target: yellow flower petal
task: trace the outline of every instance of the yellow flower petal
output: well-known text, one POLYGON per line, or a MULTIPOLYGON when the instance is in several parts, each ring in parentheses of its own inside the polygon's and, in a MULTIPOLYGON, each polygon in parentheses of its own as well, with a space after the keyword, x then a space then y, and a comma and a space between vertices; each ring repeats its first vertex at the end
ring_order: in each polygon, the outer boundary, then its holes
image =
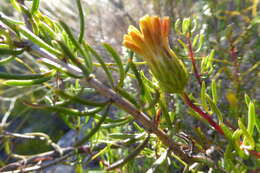
POLYGON ((149 18, 146 18, 149 16, 145 16, 143 19, 142 17, 139 23, 141 31, 143 35, 145 41, 149 46, 153 47, 153 43, 152 36, 149 30, 149 27, 150 27, 148 21, 149 18))
POLYGON ((142 37, 142 35, 135 33, 137 32, 131 31, 129 34, 131 37, 134 43, 137 45, 141 48, 142 47, 144 47, 144 41, 142 37))
POLYGON ((142 35, 140 31, 135 27, 132 25, 130 25, 128 29, 128 33, 132 32, 136 32, 137 34, 142 35))
POLYGON ((169 21, 169 17, 164 17, 162 20, 161 28, 161 32, 163 41, 163 44, 166 45, 164 46, 169 45, 168 37, 169 35, 169 24, 170 26, 169 21))
POLYGON ((123 40, 125 40, 131 42, 133 41, 131 36, 125 34, 123 38, 123 40))
POLYGON ((124 39, 123 44, 124 46, 137 53, 143 55, 142 49, 136 45, 132 42, 125 40, 124 39))
POLYGON ((153 35, 154 41, 158 42, 159 46, 161 42, 161 27, 160 29, 161 23, 160 18, 157 16, 156 16, 152 18, 152 22, 153 28, 152 26, 153 30, 153 35))

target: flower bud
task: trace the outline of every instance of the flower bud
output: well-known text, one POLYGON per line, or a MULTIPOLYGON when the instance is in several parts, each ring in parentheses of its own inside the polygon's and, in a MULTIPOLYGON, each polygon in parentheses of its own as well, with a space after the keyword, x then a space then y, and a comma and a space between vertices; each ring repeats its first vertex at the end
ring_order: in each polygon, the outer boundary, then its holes
POLYGON ((128 34, 124 35, 124 40, 123 42, 124 46, 128 48, 138 54, 145 61, 146 61, 153 74, 158 81, 160 86, 165 91, 171 93, 183 93, 184 88, 188 81, 188 73, 186 68, 182 61, 178 58, 169 45, 169 39, 168 41, 170 23, 169 21, 169 17, 165 17, 161 19, 157 16, 145 16, 140 19, 139 23, 140 31, 133 26, 129 26, 128 34))

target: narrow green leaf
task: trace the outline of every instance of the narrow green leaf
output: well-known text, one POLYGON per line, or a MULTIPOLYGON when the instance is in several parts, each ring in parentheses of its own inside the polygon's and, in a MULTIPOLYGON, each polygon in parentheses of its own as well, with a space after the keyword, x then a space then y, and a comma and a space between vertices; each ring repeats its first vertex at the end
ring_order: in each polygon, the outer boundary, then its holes
POLYGON ((164 94, 161 94, 161 97, 159 103, 160 107, 162 110, 162 114, 166 121, 167 125, 169 129, 172 129, 173 125, 172 127, 172 123, 169 113, 166 99, 164 94))
POLYGON ((244 136, 244 138, 243 143, 246 145, 250 144, 248 145, 249 149, 254 149, 255 145, 255 143, 253 137, 251 136, 250 135, 247 130, 241 119, 239 119, 238 122, 239 128, 241 129, 244 136))
POLYGON ((142 132, 144 132, 144 129, 141 127, 140 126, 138 123, 134 122, 133 121, 133 125, 137 131, 142 132))
POLYGON ((9 62, 13 61, 16 57, 14 56, 10 56, 6 58, 0 60, 0 66, 2 66, 9 63, 9 62))
POLYGON ((231 170, 234 166, 233 161, 232 163, 233 157, 233 153, 232 155, 233 147, 233 142, 231 142, 227 145, 224 155, 224 166, 226 170, 231 170))
POLYGON ((217 92, 216 81, 214 80, 212 80, 211 85, 211 90, 213 101, 215 104, 217 103, 218 99, 217 92))
POLYGON ((86 42, 83 42, 83 46, 84 50, 83 48, 84 54, 84 58, 86 66, 88 67, 90 72, 92 72, 93 66, 93 64, 92 59, 90 54, 91 54, 88 47, 86 42))
POLYGON ((238 129, 233 133, 232 137, 233 143, 233 145, 236 151, 241 158, 245 158, 246 156, 244 152, 240 147, 240 138, 243 133, 242 130, 238 129))
POLYGON ((60 41, 58 41, 59 44, 64 52, 65 57, 69 58, 75 65, 81 69, 86 76, 88 76, 90 73, 88 69, 80 62, 78 58, 74 56, 74 55, 65 44, 64 42, 60 41))
POLYGON ((125 76, 124 68, 120 57, 114 49, 108 44, 104 43, 103 45, 106 49, 111 55, 114 60, 115 61, 119 68, 120 79, 119 80, 118 87, 122 88, 120 87, 122 87, 125 76))
POLYGON ((57 56, 61 55, 61 53, 59 51, 52 47, 37 36, 29 30, 24 26, 17 26, 17 28, 19 31, 20 32, 25 36, 31 41, 33 42, 42 48, 43 48, 49 52, 57 56))
POLYGON ((205 110, 208 110, 208 108, 206 100, 206 86, 205 81, 202 81, 202 84, 200 96, 201 100, 201 104, 205 110))
POLYGON ((4 152, 9 155, 12 154, 11 147, 11 141, 9 139, 5 139, 5 137, 2 141, 3 146, 2 147, 4 146, 4 152))
POLYGON ((252 136, 254 131, 254 127, 256 123, 256 119, 255 108, 254 103, 251 101, 248 106, 248 123, 247 130, 250 136, 252 136))
POLYGON ((256 128, 259 134, 260 132, 260 120, 256 115, 255 119, 256 118, 255 122, 256 128))
POLYGON ((109 104, 105 111, 102 117, 99 121, 94 128, 92 128, 90 132, 78 142, 74 145, 76 146, 79 146, 85 143, 86 142, 98 131, 102 124, 105 120, 109 113, 109 110, 110 106, 109 104))
POLYGON ((120 122, 116 122, 104 124, 102 124, 102 128, 106 128, 109 129, 114 128, 125 125, 131 122, 132 120, 133 122, 133 118, 131 117, 125 120, 120 122))
POLYGON ((17 49, 19 50, 7 48, 0 48, 0 55, 11 55, 15 56, 23 53, 25 51, 22 49, 17 49))
POLYGON ((89 109, 86 111, 80 111, 76 109, 69 108, 58 106, 53 106, 37 105, 24 102, 25 105, 26 103, 26 105, 31 107, 35 109, 41 109, 52 112, 54 111, 55 112, 62 113, 67 115, 82 116, 93 116, 97 113, 103 110, 105 108, 101 107, 100 107, 89 109))
POLYGON ((124 69, 125 73, 126 74, 127 74, 130 68, 130 65, 132 61, 134 56, 134 52, 133 51, 129 51, 128 53, 127 51, 128 55, 127 54, 128 59, 127 64, 126 64, 124 69))
POLYGON ((210 74, 211 70, 213 69, 212 66, 213 61, 215 53, 215 50, 212 50, 208 56, 203 58, 201 64, 201 73, 206 73, 210 74))
POLYGON ((210 106, 213 112, 217 114, 219 122, 222 123, 223 123, 223 116, 221 112, 218 108, 214 101, 207 95, 206 94, 206 99, 210 106))
POLYGON ((18 12, 22 12, 21 8, 18 2, 16 1, 18 0, 10 0, 10 2, 13 6, 18 12))
POLYGON ((33 15, 38 11, 40 0, 33 0, 33 2, 31 10, 31 15, 33 15))
POLYGON ((200 36, 200 34, 198 34, 193 38, 192 47, 195 47, 197 43, 200 36))
POLYGON ((0 20, 4 22, 2 23, 4 23, 8 26, 12 24, 13 25, 23 25, 24 23, 24 22, 13 19, 7 16, 3 13, 0 12, 0 20))
MULTIPOLYGON (((88 73, 91 73, 92 69, 92 63, 90 57, 88 53, 88 49, 83 50, 79 42, 77 41, 69 28, 64 22, 60 21, 60 23, 63 28, 67 34, 70 40, 75 47, 80 53, 83 57, 85 62, 86 68, 87 66, 88 73)), ((85 46, 85 43, 84 44, 85 46)))
POLYGON ((248 107, 249 105, 249 104, 251 101, 250 97, 246 94, 245 94, 244 98, 245 96, 245 101, 247 105, 248 107))
POLYGON ((15 86, 31 86, 41 84, 48 81, 53 77, 51 76, 47 76, 49 77, 44 77, 39 79, 29 80, 7 80, 3 82, 4 85, 15 86))
POLYGON ((181 39, 177 39, 178 42, 182 45, 185 50, 189 49, 188 48, 187 46, 181 39))
MULTIPOLYGON (((125 121, 130 119, 133 117, 129 115, 123 118, 117 119, 112 119, 108 117, 106 118, 105 123, 118 123, 125 122, 125 121)), ((103 116, 97 113, 94 115, 94 119, 99 120, 103 117, 103 116)))
POLYGON ((200 73, 202 74, 206 72, 207 71, 206 62, 208 59, 208 57, 203 57, 201 63, 201 69, 200 67, 201 71, 200 73))
MULTIPOLYGON (((65 44, 72 52, 76 54, 77 50, 76 52, 77 48, 74 44, 74 43, 70 37, 70 36, 66 31, 64 28, 64 25, 63 27, 64 31, 61 31, 61 38, 63 38, 58 40, 63 40, 65 44)), ((60 26, 61 24, 63 22, 60 22, 60 26)), ((68 29, 70 28, 68 27, 67 27, 68 29)))
POLYGON ((220 123, 220 126, 224 133, 228 140, 229 139, 231 142, 232 140, 232 136, 233 134, 232 130, 227 127, 224 123, 220 123))
POLYGON ((109 102, 105 101, 107 102, 96 102, 85 99, 83 99, 79 97, 68 94, 65 92, 61 90, 55 90, 55 93, 64 98, 67 99, 71 100, 71 101, 86 105, 93 106, 104 106, 109 102))
POLYGON ((70 65, 65 64, 71 68, 70 70, 60 64, 57 63, 49 59, 45 58, 42 58, 38 59, 38 62, 43 64, 52 69, 54 69, 60 72, 67 74, 69 76, 76 78, 81 78, 84 76, 80 73, 80 69, 75 66, 73 66, 72 64, 68 64, 70 65))
POLYGON ((208 143, 208 139, 207 138, 203 132, 200 127, 195 128, 195 132, 194 130, 195 133, 199 138, 198 142, 202 145, 206 145, 208 143))
POLYGON ((103 59, 93 48, 88 45, 86 45, 87 49, 91 52, 100 64, 103 69, 105 72, 112 87, 114 88, 114 81, 111 73, 105 63, 103 59))
POLYGON ((155 105, 159 102, 160 96, 160 92, 158 90, 154 90, 156 91, 155 94, 150 102, 144 106, 144 110, 148 110, 154 107, 155 107, 155 105))
POLYGON ((195 31, 196 31, 198 23, 199 22, 195 19, 192 19, 191 22, 191 27, 193 28, 189 29, 192 31, 190 31, 192 35, 195 31))
POLYGON ((199 39, 198 47, 197 48, 195 52, 196 52, 196 53, 200 51, 203 45, 204 41, 204 35, 202 34, 198 35, 200 36, 199 39))
POLYGON ((10 73, 0 72, 0 79, 6 79, 11 80, 15 79, 20 80, 24 80, 37 79, 45 77, 52 75, 53 75, 53 71, 48 72, 39 74, 14 74, 10 73))
POLYGON ((8 17, 2 13, 0 11, 0 21, 2 22, 10 28, 15 32, 16 32, 17 35, 20 35, 18 30, 16 26, 17 25, 24 25, 24 23, 13 19, 8 17))
POLYGON ((125 133, 112 133, 108 135, 110 138, 124 140, 130 138, 135 138, 140 135, 138 134, 133 134, 127 133, 129 134, 125 133))
POLYGON ((78 0, 76 1, 77 3, 77 7, 79 12, 80 22, 80 32, 78 40, 80 44, 81 43, 83 42, 85 27, 84 12, 82 8, 81 1, 82 0, 78 0))
POLYGON ((142 143, 136 147, 136 149, 132 151, 131 152, 129 155, 124 158, 119 160, 112 164, 108 167, 106 169, 107 171, 115 169, 122 166, 128 162, 133 159, 144 149, 148 142, 150 137, 150 135, 142 142, 144 143, 142 143))
POLYGON ((40 22, 38 26, 41 32, 42 32, 46 35, 47 35, 52 39, 56 39, 56 34, 52 28, 47 24, 43 22, 40 22))
MULTIPOLYGON (((1 44, 0 42, 0 50, 1 48, 8 49, 10 46, 6 44, 1 44)), ((1 29, 0 31, 0 35, 3 37, 8 37, 8 34, 7 32, 1 32, 1 29)), ((9 39, 10 38, 8 38, 8 39, 9 39)), ((9 40, 8 41, 9 43, 9 40)), ((7 42, 7 41, 6 40, 6 42, 7 42)))
POLYGON ((191 25, 191 19, 189 18, 184 18, 182 22, 182 32, 185 36, 187 32, 189 32, 191 25))
POLYGON ((164 151, 166 152, 163 152, 159 158, 153 163, 151 167, 146 173, 152 173, 156 172, 156 170, 158 167, 160 165, 165 161, 167 157, 168 151, 164 151))
POLYGON ((174 26, 175 31, 179 34, 180 33, 181 33, 179 29, 181 21, 179 18, 178 18, 175 23, 174 26))
POLYGON ((153 80, 148 79, 145 75, 143 71, 138 72, 140 73, 141 77, 142 80, 145 86, 152 89, 153 90, 159 89, 158 88, 158 87, 154 82, 153 80))
POLYGON ((213 60, 215 55, 215 50, 211 50, 210 55, 208 57, 206 64, 207 69, 209 69, 212 65, 213 60))
POLYGON ((118 93, 130 102, 137 107, 140 105, 137 103, 135 96, 134 98, 129 92, 128 92, 123 89, 119 89, 118 87, 117 91, 118 93))
POLYGON ((142 81, 141 77, 134 63, 131 61, 130 63, 130 67, 134 74, 138 82, 140 89, 140 93, 142 96, 145 92, 145 88, 142 81))

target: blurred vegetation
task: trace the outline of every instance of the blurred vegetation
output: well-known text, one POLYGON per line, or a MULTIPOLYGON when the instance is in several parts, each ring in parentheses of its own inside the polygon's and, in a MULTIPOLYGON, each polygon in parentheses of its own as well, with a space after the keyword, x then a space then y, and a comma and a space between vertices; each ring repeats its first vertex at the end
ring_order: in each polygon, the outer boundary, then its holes
MULTIPOLYGON (((260 16, 260 0, 111 0, 72 1, 32 0, 1 0, 0 5, 0 133, 0 171, 10 171, 30 168, 34 171, 55 165, 70 165, 77 172, 105 171, 118 172, 253 172, 260 172, 260 139, 259 96, 260 16), (153 74, 139 55, 125 48, 122 43, 124 34, 128 32, 129 24, 139 29, 139 19, 145 15, 170 16, 170 33, 169 39, 171 48, 188 69, 189 79, 183 95, 165 92, 159 84, 160 80, 153 74), (134 115, 131 109, 141 116, 146 115, 150 119, 147 124, 134 115), (54 150, 56 155, 46 155, 38 157, 40 153, 54 150), (28 160, 37 156, 27 165, 21 164, 23 160, 28 160), (9 168, 8 165, 13 162, 19 163, 17 167, 9 168), (121 99, 126 100, 128 104, 120 104, 121 99), (209 116, 209 120, 202 116, 203 112, 209 116), (216 122, 215 128, 210 121, 216 122), (72 147, 68 153, 66 147, 72 147), (147 129, 151 125, 156 128, 147 129), (35 168, 36 163, 41 168, 35 168), (94 83, 96 79, 101 83, 94 83)), ((167 78, 171 78, 173 74, 167 74, 167 78)))

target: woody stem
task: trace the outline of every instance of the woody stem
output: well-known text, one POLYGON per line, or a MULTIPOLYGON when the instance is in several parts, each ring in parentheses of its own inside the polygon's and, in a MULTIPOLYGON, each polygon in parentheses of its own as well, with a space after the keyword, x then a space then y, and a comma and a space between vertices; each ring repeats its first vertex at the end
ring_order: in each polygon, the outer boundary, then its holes
POLYGON ((181 95, 185 103, 196 112, 211 125, 216 131, 222 135, 224 135, 224 133, 220 126, 214 121, 210 115, 203 111, 191 101, 187 94, 185 92, 181 95))

